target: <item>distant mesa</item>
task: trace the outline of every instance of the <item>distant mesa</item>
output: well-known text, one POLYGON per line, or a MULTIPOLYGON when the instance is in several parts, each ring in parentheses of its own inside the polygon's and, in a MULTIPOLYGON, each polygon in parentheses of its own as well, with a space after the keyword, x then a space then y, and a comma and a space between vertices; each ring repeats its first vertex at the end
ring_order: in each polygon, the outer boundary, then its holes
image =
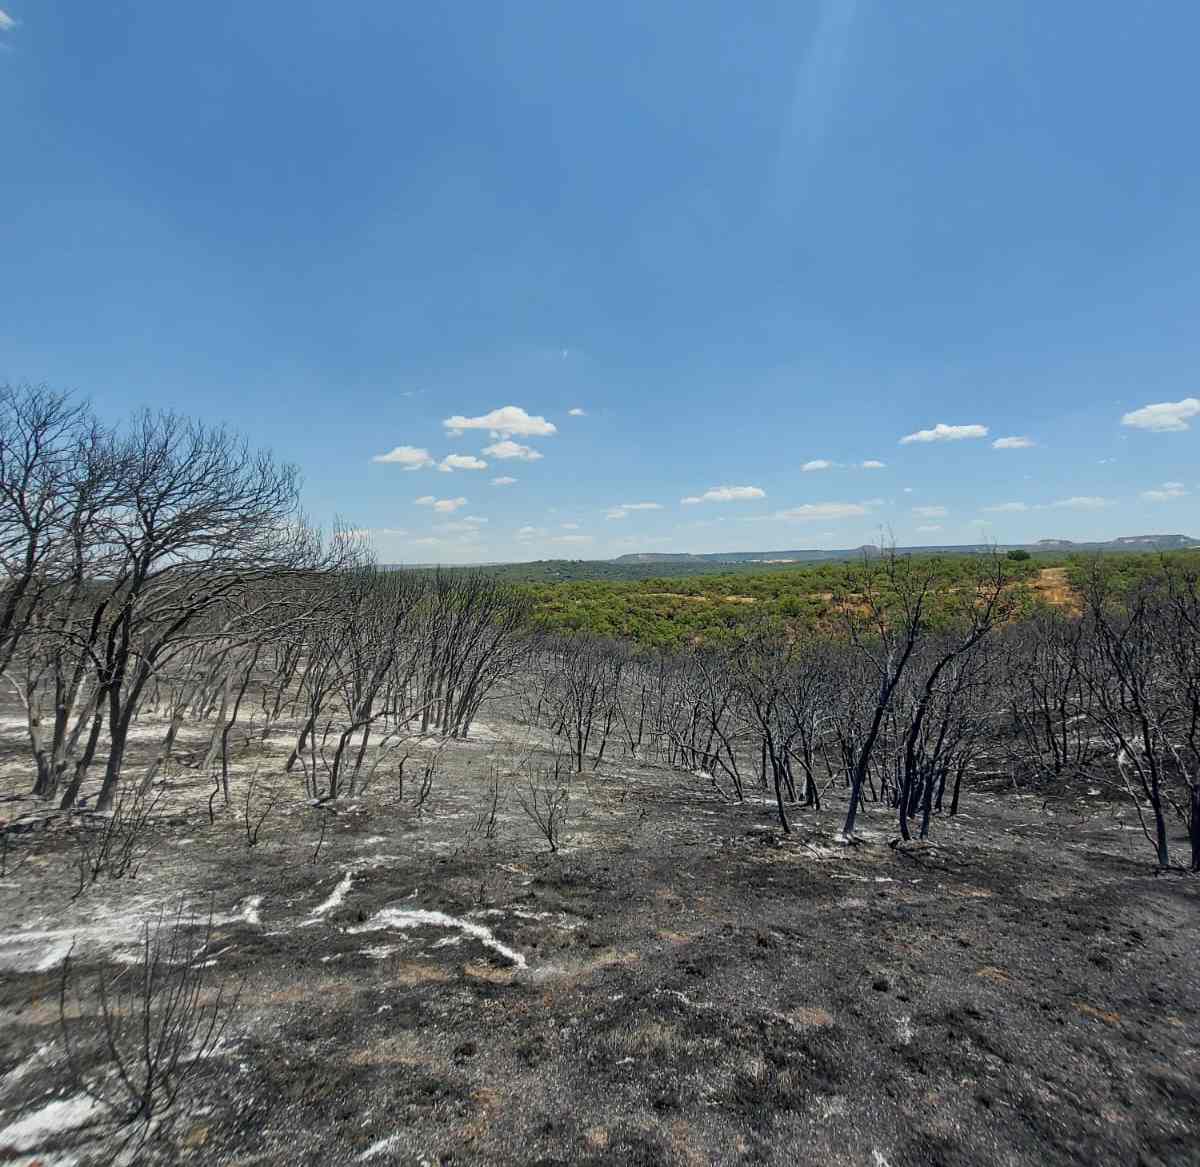
MULTIPOLYGON (((996 545, 984 543, 947 546, 913 546, 896 548, 899 553, 957 554, 980 554, 995 549, 1002 551, 1021 549, 1032 551, 1118 551, 1177 550, 1200 547, 1200 540, 1182 534, 1125 536, 1098 542, 1075 542, 1070 540, 1049 538, 1030 543, 996 545)), ((663 552, 647 552, 622 555, 613 561, 619 563, 750 563, 781 564, 811 562, 876 556, 880 554, 879 546, 869 544, 847 549, 811 549, 750 552, 726 552, 699 554, 663 552)))

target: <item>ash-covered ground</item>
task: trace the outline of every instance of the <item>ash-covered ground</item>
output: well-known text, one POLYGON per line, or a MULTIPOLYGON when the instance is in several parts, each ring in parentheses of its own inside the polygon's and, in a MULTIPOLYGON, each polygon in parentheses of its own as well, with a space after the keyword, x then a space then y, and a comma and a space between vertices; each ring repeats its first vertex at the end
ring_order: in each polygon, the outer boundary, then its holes
MULTIPOLYGON (((932 845, 895 849, 891 812, 869 808, 857 847, 837 841, 845 805, 833 790, 821 812, 795 810, 791 836, 780 835, 768 798, 728 803, 705 778, 623 758, 569 779, 569 810, 560 850, 553 855, 519 804, 525 761, 550 743, 496 713, 446 750, 423 807, 410 769, 402 798, 389 774, 329 813, 312 809, 282 772, 287 735, 238 763, 231 804, 208 823, 209 779, 172 766, 146 841, 153 843, 135 879, 102 880, 76 897, 76 823, 54 814, 14 840, 0 887, 0 1162, 28 1164, 186 1163, 205 1164, 852 1164, 864 1167, 989 1164, 1200 1164, 1200 879, 1157 875, 1131 810, 1072 784, 1034 792, 976 779, 958 816, 936 820, 932 845), (221 983, 242 991, 222 1040, 143 1141, 130 1143, 80 1091, 64 1054, 58 1005, 62 963, 68 952, 80 983, 104 969, 135 969, 143 921, 182 901, 214 923, 205 956, 207 1000, 221 983), (277 786, 279 799, 249 848, 241 795, 257 770, 256 806, 277 786), (502 799, 493 832, 480 821, 495 777, 502 799)), ((35 812, 16 720, 7 720, 1 819, 35 812)))

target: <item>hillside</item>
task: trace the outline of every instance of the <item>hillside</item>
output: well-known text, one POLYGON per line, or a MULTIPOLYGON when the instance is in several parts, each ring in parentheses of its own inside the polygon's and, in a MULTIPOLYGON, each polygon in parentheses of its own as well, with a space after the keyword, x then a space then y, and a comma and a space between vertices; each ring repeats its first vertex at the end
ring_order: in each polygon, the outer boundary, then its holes
MULTIPOLYGON (((1044 539, 1033 543, 993 544, 984 543, 944 546, 913 546, 896 548, 899 553, 930 555, 965 555, 985 553, 995 548, 1002 550, 1101 552, 1179 550, 1200 546, 1200 540, 1180 534, 1124 536, 1101 542, 1075 542, 1063 539, 1044 539)), ((631 553, 616 558, 618 563, 665 563, 678 564, 700 562, 733 563, 790 563, 826 561, 853 558, 879 551, 877 547, 865 545, 860 547, 832 550, 812 549, 744 552, 740 551, 697 554, 654 552, 631 553)))

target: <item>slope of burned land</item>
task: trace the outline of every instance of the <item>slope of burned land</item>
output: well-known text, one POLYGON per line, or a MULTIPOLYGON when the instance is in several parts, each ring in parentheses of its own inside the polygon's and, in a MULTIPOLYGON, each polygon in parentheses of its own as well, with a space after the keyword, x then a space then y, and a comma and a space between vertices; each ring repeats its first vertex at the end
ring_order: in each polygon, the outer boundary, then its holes
MULTIPOLYGON (((207 784, 181 771, 171 774, 139 878, 99 884, 72 902, 71 835, 56 818, 21 842, 24 865, 0 883, 0 1163, 108 1164, 117 1142, 70 1081, 58 1033, 59 967, 70 946, 84 972, 132 960, 141 921, 180 896, 215 915, 209 983, 241 981, 242 997, 222 1043, 164 1124, 136 1152, 137 1162, 216 1164, 460 1163, 465 1164, 937 1164, 1200 1163, 1200 984, 1194 974, 1200 885, 1190 876, 1153 876, 1131 811, 1086 786, 1020 791, 976 777, 959 815, 938 821, 934 845, 897 848, 888 811, 869 814, 860 846, 838 845, 841 805, 795 814, 796 833, 779 837, 765 796, 728 803, 706 779, 628 760, 570 779, 570 813, 561 851, 551 855, 519 807, 522 761, 541 745, 529 730, 498 718, 444 751, 438 779, 423 808, 385 784, 337 805, 316 864, 317 814, 306 803, 283 799, 267 817, 258 846, 247 848, 240 807, 206 817, 207 784), (492 839, 477 821, 494 775, 503 796, 492 839)), ((15 795, 29 782, 13 765, 5 773, 15 795)))

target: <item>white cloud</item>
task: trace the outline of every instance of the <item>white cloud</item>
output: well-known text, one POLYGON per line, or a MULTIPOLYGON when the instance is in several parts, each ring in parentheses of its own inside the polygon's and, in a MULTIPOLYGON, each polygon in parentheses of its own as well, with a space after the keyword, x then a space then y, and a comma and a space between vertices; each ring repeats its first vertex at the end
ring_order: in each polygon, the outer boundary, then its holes
POLYGON ((1175 432, 1189 429, 1188 419, 1200 415, 1200 399, 1189 397, 1177 402, 1165 402, 1147 405, 1138 409, 1124 414, 1120 422, 1125 426, 1155 432, 1175 432))
POLYGON ((925 506, 912 507, 912 513, 918 517, 929 519, 946 517, 949 512, 945 506, 939 505, 929 505, 925 506))
POLYGON ((984 507, 982 508, 984 512, 991 513, 1015 513, 1028 511, 1029 507, 1024 502, 1007 502, 984 507))
POLYGON ((487 468, 487 463, 481 459, 468 455, 451 454, 445 457, 438 465, 438 470, 443 472, 483 470, 487 468))
POLYGON ((557 432, 557 427, 541 416, 528 414, 523 408, 513 405, 508 405, 472 419, 458 414, 443 420, 443 426, 454 435, 469 429, 486 429, 496 437, 523 436, 551 436, 557 432))
POLYGON ((568 410, 568 416, 577 417, 582 417, 587 416, 586 410, 576 407, 568 410))
POLYGON ((1143 491, 1140 496, 1143 501, 1154 502, 1170 501, 1178 498, 1187 497, 1190 493, 1183 483, 1175 482, 1162 483, 1160 488, 1143 491))
POLYGON ((587 535, 563 535, 550 538, 548 541, 553 544, 575 545, 591 543, 593 540, 593 536, 587 535))
POLYGON ((814 472, 832 469, 836 463, 826 459, 814 459, 803 464, 801 468, 801 472, 814 472))
POLYGON ((1022 449, 1035 447, 1036 443, 1032 439, 1026 436, 1009 436, 995 439, 992 443, 993 449, 1022 449))
POLYGON ((0 32, 6 32, 15 27, 17 22, 6 12, 0 8, 0 32))
POLYGON ((502 460, 516 459, 529 462, 541 459, 543 455, 530 447, 510 440, 506 439, 494 443, 484 448, 482 452, 502 460))
POLYGON ((869 459, 864 461, 860 464, 860 468, 866 470, 874 470, 886 468, 886 464, 882 461, 873 459, 869 459))
POLYGON ((640 511, 653 511, 663 509, 661 504, 654 502, 636 502, 634 503, 623 503, 608 509, 605 516, 608 520, 617 520, 626 518, 629 512, 640 511))
POLYGON ((491 485, 498 487, 503 487, 515 484, 519 479, 509 476, 501 476, 491 479, 491 485))
POLYGON ((951 441, 987 437, 988 427, 979 424, 951 425, 937 423, 933 428, 917 431, 899 439, 899 444, 922 443, 941 441, 951 441))
POLYGON ((942 531, 943 527, 941 525, 933 524, 931 525, 921 525, 916 527, 916 530, 921 533, 933 533, 942 531))
POLYGON ((680 501, 685 505, 692 505, 704 502, 717 502, 740 501, 762 498, 766 497, 766 492, 756 486, 722 486, 709 489, 703 495, 685 497, 680 501))
POLYGON ((468 500, 462 497, 442 499, 438 499, 431 495, 418 497, 415 501, 417 505, 432 507, 436 513, 452 513, 466 504, 468 500))
POLYGON ((516 534, 518 539, 523 541, 546 536, 549 532, 544 528, 527 525, 519 528, 516 534))
POLYGON ((1110 505, 1110 500, 1101 497, 1091 496, 1074 496, 1069 498, 1056 501, 1050 504, 1051 507, 1061 509, 1086 510, 1098 510, 1110 505))
POLYGON ((433 460, 428 451, 424 449, 406 445, 402 445, 394 448, 387 453, 374 456, 371 462, 378 463, 400 464, 406 470, 416 470, 433 464, 433 460))
POLYGON ((790 521, 825 521, 864 516, 870 514, 867 505, 860 503, 835 502, 831 503, 806 504, 773 513, 773 518, 790 521))
POLYGON ((560 528, 567 530, 578 530, 581 525, 575 522, 565 522, 560 524, 560 528))

